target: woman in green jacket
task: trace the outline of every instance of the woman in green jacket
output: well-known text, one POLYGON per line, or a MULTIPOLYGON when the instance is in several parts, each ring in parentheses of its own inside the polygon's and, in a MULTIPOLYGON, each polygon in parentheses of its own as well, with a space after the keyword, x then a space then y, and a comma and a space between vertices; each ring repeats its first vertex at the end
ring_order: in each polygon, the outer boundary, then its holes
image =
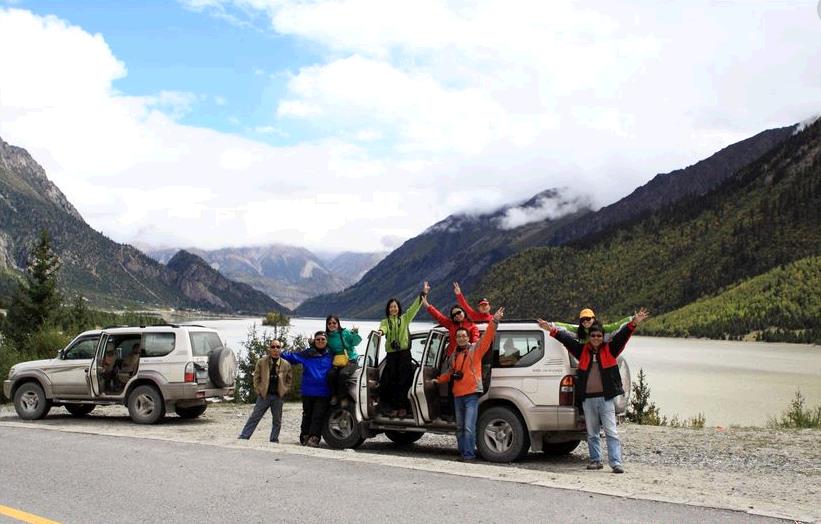
MULTIPOLYGON (((558 322, 553 322, 552 324, 569 332, 574 333, 577 339, 583 344, 589 342, 589 330, 596 320, 595 314, 592 309, 586 308, 580 312, 578 325, 574 324, 558 322)), ((628 316, 618 321, 602 325, 603 332, 606 340, 609 340, 616 331, 623 325, 627 323, 631 320, 632 316, 628 316)))
POLYGON ((358 355, 355 348, 362 340, 357 327, 353 326, 350 330, 342 327, 338 316, 329 314, 326 320, 326 332, 328 343, 327 347, 333 358, 333 366, 328 374, 328 380, 332 395, 330 403, 335 406, 341 398, 344 407, 346 403, 347 382, 357 368, 358 355))
POLYGON ((379 382, 379 398, 380 410, 384 415, 392 417, 404 417, 408 415, 410 406, 407 396, 412 380, 413 369, 410 348, 410 337, 409 326, 422 306, 421 298, 429 293, 430 287, 426 280, 421 293, 403 314, 401 305, 396 298, 391 298, 386 305, 386 318, 381 321, 378 333, 386 337, 386 362, 379 382))

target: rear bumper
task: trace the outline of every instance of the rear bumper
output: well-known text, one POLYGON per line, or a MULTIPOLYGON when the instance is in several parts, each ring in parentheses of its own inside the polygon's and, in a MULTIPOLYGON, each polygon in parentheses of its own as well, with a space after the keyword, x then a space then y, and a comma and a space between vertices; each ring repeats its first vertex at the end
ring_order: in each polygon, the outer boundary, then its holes
POLYGON ((5 380, 3 383, 3 394, 5 398, 10 399, 11 397, 11 390, 12 382, 9 380, 5 380))
POLYGON ((195 383, 169 383, 161 386, 161 391, 166 401, 193 400, 211 398, 219 398, 233 394, 233 388, 214 388, 212 389, 203 387, 195 383))

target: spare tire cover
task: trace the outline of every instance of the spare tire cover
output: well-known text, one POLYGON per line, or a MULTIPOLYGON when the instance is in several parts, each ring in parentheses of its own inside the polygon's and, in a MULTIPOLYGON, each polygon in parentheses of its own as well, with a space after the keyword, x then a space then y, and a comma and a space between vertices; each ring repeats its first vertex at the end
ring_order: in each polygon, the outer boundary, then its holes
POLYGON ((209 376, 212 383, 220 388, 232 387, 234 385, 237 371, 237 360, 233 351, 228 348, 224 347, 211 352, 209 356, 208 366, 209 376))
POLYGON ((624 394, 614 398, 615 412, 620 414, 625 412, 628 404, 631 392, 631 381, 630 370, 626 360, 621 356, 617 358, 624 394))

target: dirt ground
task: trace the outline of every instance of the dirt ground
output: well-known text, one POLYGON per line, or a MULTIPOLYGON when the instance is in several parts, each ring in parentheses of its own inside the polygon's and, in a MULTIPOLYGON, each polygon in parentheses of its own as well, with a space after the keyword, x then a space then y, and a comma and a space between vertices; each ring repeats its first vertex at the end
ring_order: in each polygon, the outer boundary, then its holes
POLYGON ((455 438, 449 435, 426 434, 420 441, 406 448, 399 448, 381 435, 367 441, 356 450, 313 449, 300 446, 297 440, 301 409, 297 404, 286 404, 279 444, 269 444, 270 416, 266 415, 250 441, 240 441, 236 438, 251 409, 251 405, 213 404, 199 420, 184 420, 170 414, 160 425, 140 426, 131 422, 124 407, 98 407, 89 417, 73 418, 62 408, 54 408, 46 419, 26 423, 17 417, 11 405, 0 406, 0 425, 34 427, 51 430, 169 440, 227 447, 265 449, 270 451, 314 455, 336 460, 367 462, 389 466, 578 490, 634 498, 730 509, 803 521, 821 521, 821 430, 776 430, 761 428, 706 428, 702 430, 629 425, 620 425, 626 474, 614 475, 608 470, 586 471, 587 451, 585 442, 567 456, 551 457, 533 452, 524 460, 515 464, 463 463, 456 461, 455 438))

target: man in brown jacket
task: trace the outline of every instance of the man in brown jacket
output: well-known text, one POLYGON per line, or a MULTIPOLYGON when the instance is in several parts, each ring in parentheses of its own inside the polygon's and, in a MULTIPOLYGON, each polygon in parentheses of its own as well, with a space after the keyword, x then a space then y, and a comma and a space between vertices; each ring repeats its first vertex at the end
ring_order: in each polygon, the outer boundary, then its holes
POLYGON ((283 359, 279 358, 282 345, 279 340, 271 340, 269 348, 269 353, 258 360, 254 371, 253 382, 257 398, 254 408, 238 438, 247 440, 251 437, 266 410, 270 408, 272 416, 272 427, 269 441, 277 444, 281 425, 283 398, 290 388, 293 380, 291 365, 283 359))

